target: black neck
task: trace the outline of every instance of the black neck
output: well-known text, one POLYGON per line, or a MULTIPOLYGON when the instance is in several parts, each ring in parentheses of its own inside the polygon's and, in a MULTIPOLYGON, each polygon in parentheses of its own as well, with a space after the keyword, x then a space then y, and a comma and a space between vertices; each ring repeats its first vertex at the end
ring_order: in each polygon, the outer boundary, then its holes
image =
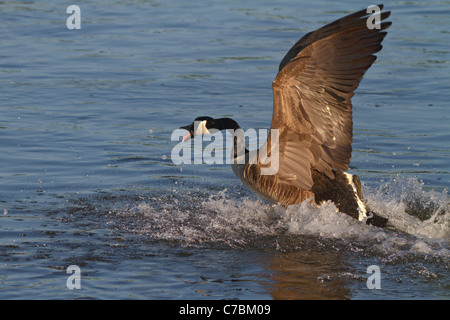
MULTIPOLYGON (((241 128, 238 123, 234 120, 230 118, 221 118, 219 119, 215 119, 214 122, 214 127, 219 130, 225 130, 230 129, 234 130, 241 129, 241 128)), ((238 136, 234 135, 233 134, 234 139, 233 148, 234 157, 235 159, 238 155, 238 145, 237 147, 238 141, 238 136)), ((249 151, 245 148, 245 155, 247 159, 248 155, 249 151)), ((245 140, 241 142, 245 144, 245 140)))
POLYGON ((214 127, 218 129, 218 130, 222 130, 231 129, 236 130, 241 128, 238 123, 234 120, 230 118, 221 118, 217 119, 214 119, 214 127))

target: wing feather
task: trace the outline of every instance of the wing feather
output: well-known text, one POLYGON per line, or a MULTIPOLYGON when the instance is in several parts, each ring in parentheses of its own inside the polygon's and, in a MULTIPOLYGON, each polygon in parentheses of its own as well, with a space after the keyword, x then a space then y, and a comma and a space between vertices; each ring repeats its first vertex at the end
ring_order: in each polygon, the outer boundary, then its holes
MULTIPOLYGON (((366 24, 368 16, 365 10, 361 10, 331 23, 313 32, 307 34, 292 47, 280 63, 279 73, 273 83, 274 107, 271 129, 281 130, 279 148, 279 164, 278 179, 282 182, 295 185, 305 190, 310 190, 313 184, 312 180, 311 169, 315 169, 334 179, 333 168, 348 170, 352 149, 352 108, 351 99, 363 75, 376 59, 374 54, 382 49, 381 43, 386 35, 385 29, 390 26, 391 22, 382 22, 379 29, 369 29, 366 24)), ((381 21, 389 17, 390 12, 382 12, 379 17, 381 21)))

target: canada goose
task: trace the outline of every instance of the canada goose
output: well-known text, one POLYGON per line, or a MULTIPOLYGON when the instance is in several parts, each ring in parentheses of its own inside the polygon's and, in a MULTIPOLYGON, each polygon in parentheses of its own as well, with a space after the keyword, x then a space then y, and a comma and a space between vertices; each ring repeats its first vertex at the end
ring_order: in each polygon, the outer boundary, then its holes
MULTIPOLYGON (((364 205, 359 177, 345 173, 350 162, 352 147, 352 108, 351 99, 364 74, 376 59, 374 54, 382 49, 381 43, 391 22, 380 22, 388 18, 391 12, 381 12, 383 5, 379 5, 380 11, 371 16, 365 9, 346 16, 305 35, 289 50, 279 65, 279 71, 272 85, 274 99, 271 129, 278 129, 279 138, 278 147, 279 166, 277 174, 261 175, 262 163, 257 152, 257 162, 249 163, 247 150, 244 164, 232 164, 234 173, 251 189, 269 201, 286 206, 299 203, 311 198, 317 206, 330 199, 335 204, 339 211, 370 224, 384 228, 388 220, 374 214, 364 205), (368 19, 379 22, 374 28, 369 28, 368 19)), ((210 117, 199 117, 191 124, 181 128, 189 131, 183 139, 184 141, 196 136, 210 133, 211 129, 223 130, 240 128, 237 122, 228 118, 214 119, 210 117)), ((271 152, 270 134, 264 147, 271 152)), ((236 158, 236 140, 234 150, 236 158)))

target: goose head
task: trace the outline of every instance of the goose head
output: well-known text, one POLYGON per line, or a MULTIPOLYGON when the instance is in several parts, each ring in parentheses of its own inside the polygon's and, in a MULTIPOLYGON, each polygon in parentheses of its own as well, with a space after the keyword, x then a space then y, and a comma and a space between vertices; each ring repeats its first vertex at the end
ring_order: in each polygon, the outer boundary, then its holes
POLYGON ((182 142, 187 141, 196 136, 207 134, 211 134, 212 133, 208 130, 215 128, 215 123, 214 119, 210 117, 202 116, 203 117, 198 117, 190 124, 186 126, 180 127, 180 129, 184 129, 188 131, 188 133, 183 137, 182 142))
POLYGON ((233 119, 227 118, 214 119, 214 118, 206 116, 202 116, 196 118, 192 123, 186 126, 180 127, 180 129, 184 129, 189 132, 183 137, 182 142, 187 141, 192 138, 196 136, 211 134, 215 133, 218 130, 233 129, 235 130, 241 128, 233 119))

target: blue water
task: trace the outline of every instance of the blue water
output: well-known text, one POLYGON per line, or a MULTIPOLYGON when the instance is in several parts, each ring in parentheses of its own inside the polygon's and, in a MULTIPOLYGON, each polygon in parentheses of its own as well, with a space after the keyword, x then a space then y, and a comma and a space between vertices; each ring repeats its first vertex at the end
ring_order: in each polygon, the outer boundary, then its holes
POLYGON ((285 210, 266 204, 240 184, 228 165, 173 165, 170 156, 175 143, 169 139, 173 130, 201 115, 233 117, 244 128, 269 128, 272 114, 272 83, 283 55, 302 35, 346 14, 364 8, 358 1, 279 1, 275 4, 264 1, 85 1, 77 3, 81 9, 81 30, 67 30, 67 1, 1 1, 0 58, 0 298, 7 299, 409 299, 449 299, 448 247, 449 235, 450 127, 450 1, 385 1, 393 23, 376 63, 369 69, 354 97, 354 139, 351 172, 360 175, 370 205, 391 218, 398 231, 381 230, 358 223, 336 212, 331 203, 319 209, 303 204, 285 210), (81 289, 69 290, 66 285, 68 265, 81 267, 81 289), (367 289, 368 266, 377 264, 381 271, 381 289, 367 289))

